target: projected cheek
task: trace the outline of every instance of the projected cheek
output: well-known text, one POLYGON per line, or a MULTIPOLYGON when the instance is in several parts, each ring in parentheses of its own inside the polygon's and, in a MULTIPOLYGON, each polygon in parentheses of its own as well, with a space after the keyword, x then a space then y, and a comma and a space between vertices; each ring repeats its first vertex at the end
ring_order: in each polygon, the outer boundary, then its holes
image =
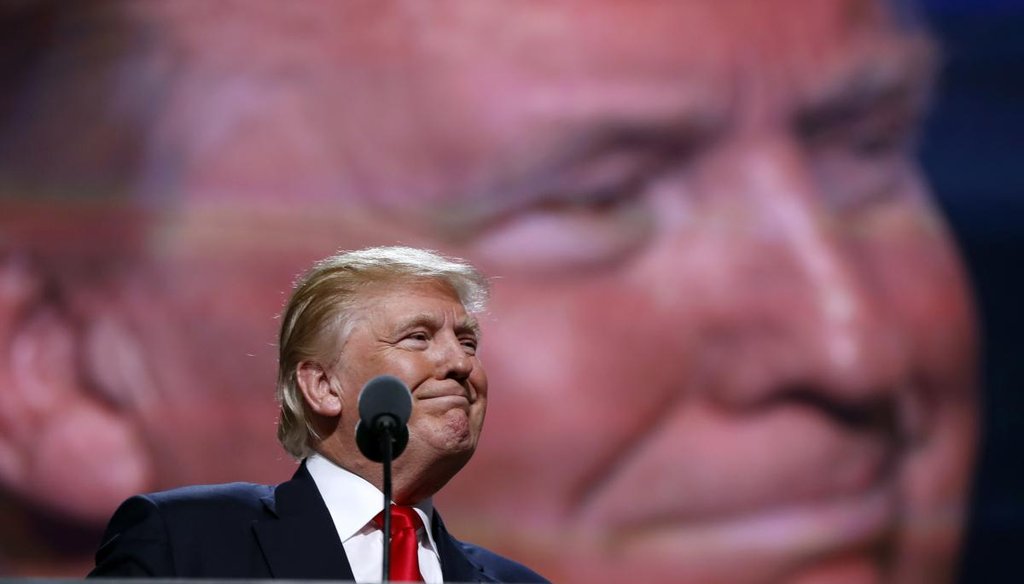
POLYGON ((118 333, 94 334, 103 325, 98 314, 77 312, 69 299, 78 290, 59 285, 51 267, 13 256, 0 265, 0 467, 0 484, 21 498, 80 521, 98 523, 103 521, 120 500, 149 486, 152 470, 141 436, 125 406, 129 397, 111 385, 124 377, 94 375, 98 370, 107 373, 121 363, 118 333), (103 354, 93 354, 88 348, 94 337, 106 342, 103 354))

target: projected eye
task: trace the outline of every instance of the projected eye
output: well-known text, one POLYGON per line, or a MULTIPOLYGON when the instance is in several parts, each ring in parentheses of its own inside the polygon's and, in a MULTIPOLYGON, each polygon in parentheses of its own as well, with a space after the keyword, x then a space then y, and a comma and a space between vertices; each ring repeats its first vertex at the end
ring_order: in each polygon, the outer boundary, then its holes
POLYGON ((818 181, 832 208, 840 211, 857 209, 869 204, 888 201, 898 195, 910 161, 918 116, 904 104, 879 102, 859 110, 847 112, 815 127, 804 128, 808 149, 811 153, 818 181))
POLYGON ((500 266, 531 271, 541 271, 585 269, 621 260, 644 243, 652 230, 652 214, 639 184, 620 190, 607 190, 568 197, 556 194, 546 200, 509 214, 487 228, 476 239, 474 247, 481 257, 500 266))
POLYGON ((657 217, 654 194, 662 179, 686 172, 704 136, 693 131, 618 133, 604 145, 597 146, 588 155, 534 179, 535 184, 522 187, 518 196, 513 189, 505 211, 484 224, 472 237, 474 252, 500 269, 504 267, 549 275, 602 267, 622 261, 643 246, 653 234, 657 217))

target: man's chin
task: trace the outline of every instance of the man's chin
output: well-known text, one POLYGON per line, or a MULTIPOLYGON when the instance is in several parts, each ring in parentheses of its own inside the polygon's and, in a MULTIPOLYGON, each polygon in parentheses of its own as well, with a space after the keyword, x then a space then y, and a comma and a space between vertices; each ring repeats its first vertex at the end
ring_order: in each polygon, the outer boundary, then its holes
POLYGON ((444 473, 448 475, 444 482, 445 484, 467 465, 474 453, 476 444, 475 439, 466 438, 453 445, 449 442, 449 447, 439 454, 435 463, 434 467, 439 470, 443 469, 444 473))
POLYGON ((461 465, 466 464, 476 448, 482 425, 471 410, 459 408, 449 408, 443 412, 417 423, 410 423, 410 446, 415 443, 423 444, 437 459, 446 459, 461 460, 461 465))

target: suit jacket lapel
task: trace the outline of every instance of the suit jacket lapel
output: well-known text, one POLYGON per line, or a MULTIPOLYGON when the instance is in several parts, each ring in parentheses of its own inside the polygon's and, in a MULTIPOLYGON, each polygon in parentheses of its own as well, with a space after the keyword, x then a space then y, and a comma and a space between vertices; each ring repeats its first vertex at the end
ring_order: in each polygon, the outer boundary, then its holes
POLYGON ((273 577, 291 579, 319 579, 354 580, 353 574, 330 514, 304 462, 290 481, 283 483, 276 488, 272 497, 268 496, 263 501, 269 517, 254 523, 253 528, 263 554, 273 577))
POLYGON ((495 580, 485 575, 481 569, 469 560, 463 552, 459 542, 449 534, 436 510, 433 515, 433 532, 434 540, 437 546, 444 580, 452 582, 494 582, 495 580))

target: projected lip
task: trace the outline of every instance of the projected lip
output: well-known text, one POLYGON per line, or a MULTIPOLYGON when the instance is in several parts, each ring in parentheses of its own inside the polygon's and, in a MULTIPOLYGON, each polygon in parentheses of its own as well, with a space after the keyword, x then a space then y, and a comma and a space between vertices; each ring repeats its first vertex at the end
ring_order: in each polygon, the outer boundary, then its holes
POLYGON ((783 506, 738 517, 711 521, 690 526, 662 524, 643 530, 634 530, 628 533, 635 537, 632 546, 666 545, 666 549, 696 549, 712 547, 718 542, 728 542, 731 548, 765 553, 782 552, 798 547, 808 554, 820 554, 839 548, 867 545, 890 531, 893 526, 896 502, 894 491, 886 484, 857 495, 800 505, 783 506))
POLYGON ((896 509, 892 479, 897 446, 885 433, 849 431, 817 412, 804 408, 782 408, 768 413, 740 416, 684 408, 640 440, 632 449, 617 458, 588 492, 578 516, 582 522, 614 537, 622 546, 682 550, 741 549, 774 556, 786 551, 813 554, 869 544, 891 531, 896 509))

